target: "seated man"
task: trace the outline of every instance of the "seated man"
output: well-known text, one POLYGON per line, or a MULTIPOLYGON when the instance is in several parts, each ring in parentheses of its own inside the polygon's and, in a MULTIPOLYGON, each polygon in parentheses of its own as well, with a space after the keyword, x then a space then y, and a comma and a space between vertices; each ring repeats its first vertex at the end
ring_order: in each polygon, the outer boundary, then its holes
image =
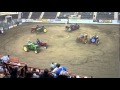
POLYGON ((37 38, 36 42, 39 46, 40 44, 42 42, 38 39, 37 38))
POLYGON ((81 42, 84 38, 84 35, 82 34, 81 33, 79 37, 78 37, 80 40, 81 42))
POLYGON ((11 55, 6 55, 8 56, 4 56, 0 58, 1 63, 5 63, 3 62, 7 63, 10 59, 9 56, 11 55))
POLYGON ((57 63, 52 62, 50 66, 50 69, 51 71, 55 69, 57 64, 57 63))
POLYGON ((94 35, 93 37, 92 35, 91 42, 94 43, 95 43, 98 38, 98 36, 94 35))
POLYGON ((88 38, 88 34, 84 34, 84 43, 86 44, 88 41, 87 42, 88 38))
POLYGON ((40 77, 38 78, 54 78, 54 75, 48 72, 50 71, 48 69, 44 69, 44 72, 38 76, 40 77))
POLYGON ((80 34, 80 38, 84 38, 84 35, 82 34, 80 34))
POLYGON ((29 45, 33 44, 32 43, 30 40, 26 43, 29 45))
POLYGON ((40 27, 38 24, 36 27, 36 29, 37 31, 40 27))

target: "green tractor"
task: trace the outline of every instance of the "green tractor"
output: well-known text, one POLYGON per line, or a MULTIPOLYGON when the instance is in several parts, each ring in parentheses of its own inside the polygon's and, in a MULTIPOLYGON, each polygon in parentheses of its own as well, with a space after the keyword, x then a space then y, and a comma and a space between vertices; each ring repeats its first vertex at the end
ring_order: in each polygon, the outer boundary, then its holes
POLYGON ((28 41, 27 45, 24 45, 23 48, 25 52, 29 52, 29 50, 32 50, 36 52, 34 53, 39 53, 40 50, 38 45, 36 43, 29 41, 28 41))

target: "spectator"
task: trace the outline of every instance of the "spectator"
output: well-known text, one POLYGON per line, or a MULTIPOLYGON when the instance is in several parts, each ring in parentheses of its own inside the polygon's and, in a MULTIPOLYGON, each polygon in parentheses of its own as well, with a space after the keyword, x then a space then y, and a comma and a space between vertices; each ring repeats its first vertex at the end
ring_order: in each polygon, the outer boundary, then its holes
POLYGON ((56 75, 58 75, 62 72, 63 72, 62 75, 65 71, 65 74, 67 70, 66 67, 62 66, 58 68, 56 72, 56 75))
POLYGON ((58 77, 61 76, 61 75, 67 77, 65 78, 70 78, 70 76, 68 72, 64 70, 62 70, 59 75, 58 77))
POLYGON ((33 73, 33 77, 31 78, 39 78, 39 72, 37 72, 37 71, 34 67, 32 71, 33 73))
POLYGON ((10 59, 9 57, 11 56, 9 55, 5 56, 4 55, 1 59, 0 57, 0 61, 3 62, 7 63, 10 59))
POLYGON ((50 74, 48 69, 44 69, 44 73, 42 74, 40 74, 39 78, 53 78, 55 77, 51 74, 50 74))
POLYGON ((33 73, 31 71, 27 71, 25 77, 26 78, 32 78, 33 77, 33 73))
POLYGON ((57 63, 52 62, 50 66, 50 69, 51 71, 55 69, 57 64, 57 63))
POLYGON ((3 66, 0 66, 0 73, 3 72, 4 72, 4 70, 3 66))
POLYGON ((52 71, 52 73, 56 73, 57 69, 58 70, 60 66, 60 64, 56 64, 56 68, 52 71))
POLYGON ((11 77, 9 78, 19 78, 18 71, 18 67, 13 67, 12 70, 11 74, 10 72, 11 77))

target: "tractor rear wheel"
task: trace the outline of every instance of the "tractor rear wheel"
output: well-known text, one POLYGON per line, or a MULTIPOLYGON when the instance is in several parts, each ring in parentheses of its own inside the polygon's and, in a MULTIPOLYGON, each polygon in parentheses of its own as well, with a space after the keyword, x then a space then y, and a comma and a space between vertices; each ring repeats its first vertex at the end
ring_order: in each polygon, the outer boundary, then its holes
POLYGON ((26 45, 24 45, 23 48, 25 52, 28 52, 29 50, 28 46, 26 45))
POLYGON ((47 31, 47 29, 44 29, 44 33, 48 32, 47 31))

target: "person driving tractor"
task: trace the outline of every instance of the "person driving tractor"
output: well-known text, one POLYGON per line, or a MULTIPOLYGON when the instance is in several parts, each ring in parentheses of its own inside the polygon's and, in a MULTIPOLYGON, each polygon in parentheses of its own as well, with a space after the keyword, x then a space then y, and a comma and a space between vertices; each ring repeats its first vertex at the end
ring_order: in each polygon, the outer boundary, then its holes
POLYGON ((41 42, 41 41, 37 38, 36 42, 39 46, 41 42))
POLYGON ((28 45, 32 45, 33 43, 29 40, 27 43, 28 45))
POLYGON ((39 24, 38 26, 37 24, 36 29, 40 28, 39 24))
POLYGON ((84 34, 84 43, 86 44, 87 43, 88 35, 89 34, 84 34))
POLYGON ((95 42, 99 37, 95 35, 93 37, 92 35, 91 42, 95 42))

